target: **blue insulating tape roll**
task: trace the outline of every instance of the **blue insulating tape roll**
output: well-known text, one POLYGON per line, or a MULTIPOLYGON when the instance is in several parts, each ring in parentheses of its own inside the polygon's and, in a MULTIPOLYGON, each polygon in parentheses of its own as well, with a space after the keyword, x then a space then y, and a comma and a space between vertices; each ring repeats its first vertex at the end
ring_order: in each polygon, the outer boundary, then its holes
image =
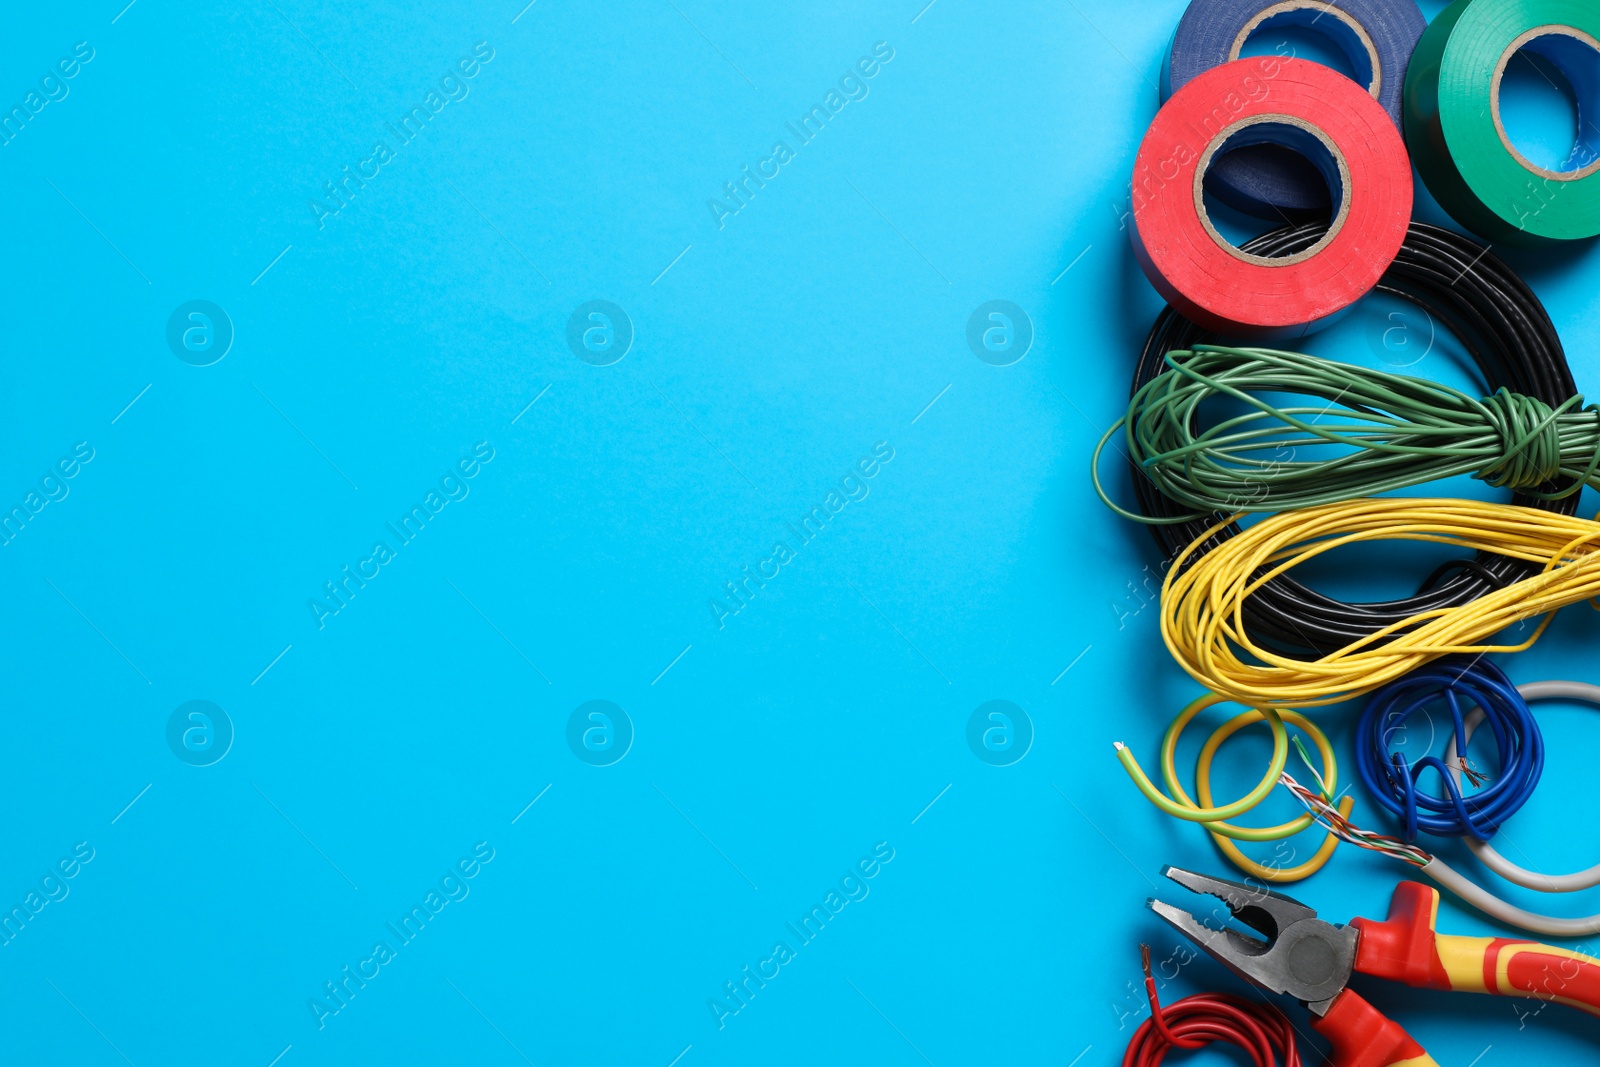
MULTIPOLYGON (((1162 73, 1161 94, 1163 101, 1199 74, 1239 57, 1244 41, 1257 30, 1297 26, 1321 33, 1345 54, 1358 80, 1371 87, 1376 76, 1375 97, 1399 127, 1402 93, 1408 61, 1427 23, 1414 0, 1192 0, 1175 32, 1162 73)), ((1205 178, 1207 190, 1232 208, 1277 221, 1330 215, 1329 187, 1312 163, 1273 144, 1243 148, 1215 161, 1205 178)))

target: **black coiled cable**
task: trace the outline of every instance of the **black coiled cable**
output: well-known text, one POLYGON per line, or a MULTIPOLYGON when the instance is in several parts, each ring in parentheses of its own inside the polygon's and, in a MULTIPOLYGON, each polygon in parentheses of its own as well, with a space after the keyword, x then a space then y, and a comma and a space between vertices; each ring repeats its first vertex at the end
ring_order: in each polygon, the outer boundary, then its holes
MULTIPOLYGON (((1490 393, 1505 387, 1557 406, 1578 392, 1558 335, 1538 297, 1506 264, 1481 245, 1443 228, 1413 221, 1398 257, 1380 279, 1376 290, 1409 300, 1454 334, 1483 373, 1490 393)), ((1284 575, 1264 584, 1244 604, 1244 623, 1253 639, 1289 655, 1315 658, 1424 611, 1459 606, 1533 573, 1535 565, 1485 552, 1473 559, 1448 562, 1425 578, 1414 595, 1390 602, 1348 603, 1319 593, 1284 575)), ((1167 308, 1157 317, 1141 353, 1131 390, 1135 392, 1165 368, 1165 353, 1223 339, 1167 308)), ((1326 221, 1286 227, 1247 242, 1242 250, 1267 257, 1291 255, 1313 245, 1326 230, 1326 221)), ((1208 529, 1210 519, 1148 527, 1168 561, 1208 529)), ((1184 513, 1135 468, 1133 480, 1141 512, 1151 518, 1175 517, 1184 513)), ((1513 503, 1574 515, 1578 494, 1555 500, 1518 495, 1513 503)), ((1216 533, 1208 546, 1239 532, 1236 525, 1216 533)))

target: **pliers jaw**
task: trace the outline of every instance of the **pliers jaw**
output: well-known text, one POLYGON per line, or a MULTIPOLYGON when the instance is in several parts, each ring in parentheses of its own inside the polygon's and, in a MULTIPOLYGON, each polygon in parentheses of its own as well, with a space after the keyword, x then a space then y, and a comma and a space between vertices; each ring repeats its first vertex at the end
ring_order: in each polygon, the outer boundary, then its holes
POLYGON ((1231 916, 1263 936, 1260 940, 1233 929, 1220 929, 1205 924, 1186 911, 1152 898, 1147 903, 1150 908, 1237 976, 1263 988, 1299 999, 1319 1017, 1346 985, 1354 967, 1358 930, 1317 919, 1315 911, 1292 898, 1270 890, 1167 866, 1161 873, 1192 891, 1218 897, 1228 908, 1231 916))

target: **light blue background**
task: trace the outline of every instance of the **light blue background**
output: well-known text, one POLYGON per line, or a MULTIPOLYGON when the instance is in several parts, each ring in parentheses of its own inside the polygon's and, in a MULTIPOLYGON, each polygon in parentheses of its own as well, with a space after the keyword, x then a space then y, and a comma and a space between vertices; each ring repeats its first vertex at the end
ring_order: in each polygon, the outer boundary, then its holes
MULTIPOLYGON (((1089 449, 1123 404, 1134 354, 1159 302, 1131 260, 1122 226, 1128 176, 1180 1, 826 3, 803 13, 698 0, 415 4, 96 2, 11 10, 0 46, 0 101, 10 108, 79 40, 96 54, 0 154, 7 232, 0 494, 8 509, 81 440, 96 456, 0 555, 0 590, 8 609, 0 904, 14 905, 80 840, 96 856, 0 954, 9 1059, 81 1064, 518 1064, 1114 1064, 1142 1009, 1136 943, 1166 959, 1176 943, 1141 907, 1167 861, 1227 873, 1204 834, 1155 814, 1113 762, 1113 739, 1153 761, 1159 729, 1196 690, 1169 660, 1138 594, 1157 558, 1146 535, 1101 508, 1085 477, 1089 449), (496 455, 420 537, 320 630, 306 604, 482 440, 496 455), (881 40, 895 51, 869 87, 720 230, 707 204, 881 40), (481 840, 495 850, 470 887, 321 1029, 308 1004, 481 840), (482 40, 495 57, 345 208, 319 226, 308 204, 482 40), (709 604, 881 441, 895 450, 869 487, 719 630, 709 604), (895 858, 722 1029, 708 1005, 881 841, 895 858), (990 298, 1022 305, 1036 329, 1027 357, 1003 369, 977 360, 963 339, 969 313, 990 298), (224 707, 237 731, 231 752, 206 769, 179 762, 164 735, 173 709, 198 698, 224 707), (237 334, 223 361, 196 369, 166 347, 167 316, 191 298, 225 307, 237 334), (567 316, 592 298, 625 307, 637 334, 627 358, 602 369, 568 351, 567 316), (1018 703, 1037 733, 1022 761, 997 769, 966 747, 967 717, 991 698, 1018 703), (620 763, 589 767, 566 744, 568 715, 593 698, 624 707, 637 735, 620 763)), ((1509 1003, 1382 989, 1375 994, 1445 1065, 1595 1056, 1596 1027, 1555 1007, 1521 1023, 1509 1003)), ((1588 817, 1593 722, 1555 710, 1547 782, 1510 831, 1535 864, 1587 866, 1599 844, 1588 817)), ((1591 244, 1557 254, 1515 254, 1567 338, 1579 383, 1597 389, 1600 263, 1591 244)), ((1297 893, 1332 918, 1381 914, 1399 867, 1347 849, 1297 893)), ((1512 674, 1597 680, 1594 615, 1574 607, 1512 674)), ((1313 350, 1376 366, 1376 302, 1312 343, 1313 350)), ((1235 985, 1207 960, 1185 967, 1166 995, 1235 985)), ((1243 740, 1225 778, 1240 785, 1265 749, 1243 740)), ((1441 923, 1463 933, 1491 929, 1451 902, 1441 923)), ((1451 374, 1445 343, 1417 372, 1451 374)), ((1328 714, 1343 753, 1351 716, 1328 714)))

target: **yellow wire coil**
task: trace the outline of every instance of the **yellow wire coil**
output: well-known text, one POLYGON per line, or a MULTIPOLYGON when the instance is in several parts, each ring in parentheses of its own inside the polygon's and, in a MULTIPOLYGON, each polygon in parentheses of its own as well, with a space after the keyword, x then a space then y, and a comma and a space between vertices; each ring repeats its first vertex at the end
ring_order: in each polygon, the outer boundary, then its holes
POLYGON ((1163 585, 1160 624, 1166 646, 1188 674, 1211 690, 1239 703, 1259 708, 1314 707, 1338 702, 1371 691, 1445 655, 1522 651, 1536 642, 1558 608, 1600 595, 1600 523, 1526 507, 1457 499, 1368 498, 1317 506, 1275 515, 1249 526, 1201 555, 1201 546, 1226 520, 1193 541, 1169 570, 1163 585), (1420 613, 1312 661, 1293 659, 1253 642, 1242 624, 1242 605, 1260 585, 1327 551, 1349 544, 1393 540, 1422 541, 1499 554, 1539 564, 1540 572, 1460 606, 1420 613), (1525 641, 1493 644, 1490 639, 1515 622, 1545 616, 1525 641))
MULTIPOLYGON (((1311 738, 1324 764, 1320 775, 1330 791, 1337 789, 1337 762, 1331 745, 1323 730, 1293 710, 1251 709, 1234 716, 1215 729, 1201 748, 1196 770, 1198 806, 1182 786, 1176 768, 1176 750, 1183 731, 1200 713, 1228 699, 1211 692, 1191 702, 1171 723, 1164 735, 1161 750, 1162 774, 1172 798, 1162 794, 1150 780, 1128 748, 1118 744, 1118 757, 1135 785, 1156 806, 1172 816, 1204 824, 1225 856, 1241 870, 1262 880, 1277 883, 1300 881, 1319 870, 1331 857, 1340 840, 1330 832, 1311 859, 1293 867, 1281 868, 1252 861, 1233 843, 1235 839, 1255 842, 1285 839, 1312 826, 1314 819, 1308 814, 1271 827, 1241 827, 1226 821, 1255 808, 1271 791, 1283 771, 1288 752, 1287 722, 1311 738), (1217 751, 1239 730, 1264 720, 1273 733, 1274 752, 1262 781, 1242 798, 1227 805, 1215 806, 1211 789, 1211 767, 1217 751)), ((1348 818, 1353 802, 1349 796, 1340 801, 1339 812, 1348 818)))

